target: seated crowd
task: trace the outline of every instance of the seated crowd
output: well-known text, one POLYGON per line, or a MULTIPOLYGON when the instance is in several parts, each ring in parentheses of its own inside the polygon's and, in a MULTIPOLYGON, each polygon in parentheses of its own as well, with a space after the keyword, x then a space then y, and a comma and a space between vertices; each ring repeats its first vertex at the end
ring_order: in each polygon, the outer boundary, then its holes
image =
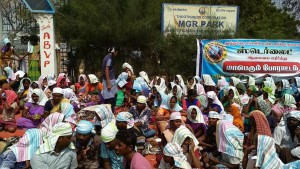
POLYGON ((161 169, 178 168, 184 169, 197 168, 213 168, 246 169, 259 168, 263 169, 300 168, 300 77, 275 82, 272 77, 265 75, 263 82, 256 82, 254 78, 250 76, 244 81, 232 76, 229 81, 222 77, 215 84, 210 75, 188 77, 186 84, 181 75, 176 75, 171 81, 155 75, 150 81, 146 72, 140 72, 138 78, 134 75, 132 66, 124 62, 122 74, 116 79, 117 91, 115 99, 115 105, 105 104, 102 91, 104 87, 95 74, 80 74, 78 82, 73 85, 66 74, 60 73, 57 78, 53 75, 41 76, 38 81, 31 81, 24 72, 15 72, 8 66, 3 71, 6 76, 0 80, 0 130, 12 133, 22 129, 25 133, 17 142, 3 150, 0 156, 0 168, 31 168, 36 169, 49 168, 53 169, 62 168, 96 169, 100 168, 109 169, 144 169, 157 168, 161 169), (144 157, 150 154, 155 154, 155 167, 150 160, 144 157))

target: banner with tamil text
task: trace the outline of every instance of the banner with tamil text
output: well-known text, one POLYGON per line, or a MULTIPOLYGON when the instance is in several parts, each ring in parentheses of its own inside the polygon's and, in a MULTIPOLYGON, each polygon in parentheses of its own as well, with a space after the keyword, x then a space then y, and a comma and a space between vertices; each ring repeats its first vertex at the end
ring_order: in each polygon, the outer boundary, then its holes
POLYGON ((243 79, 243 76, 251 75, 254 77, 260 77, 266 74, 279 77, 283 77, 294 76, 300 73, 300 41, 288 40, 271 40, 249 39, 221 39, 219 40, 202 40, 197 42, 199 51, 198 56, 199 61, 197 63, 199 74, 209 74, 215 80, 222 76, 226 77, 237 76, 243 79))

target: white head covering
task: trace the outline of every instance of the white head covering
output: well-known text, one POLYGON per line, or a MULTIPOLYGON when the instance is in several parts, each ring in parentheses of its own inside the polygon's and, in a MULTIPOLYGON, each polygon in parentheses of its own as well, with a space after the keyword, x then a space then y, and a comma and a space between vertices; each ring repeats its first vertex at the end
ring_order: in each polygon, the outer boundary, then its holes
POLYGON ((15 73, 16 77, 18 74, 20 78, 23 78, 25 74, 26 73, 20 70, 15 73))
POLYGON ((181 100, 181 97, 183 93, 182 90, 182 88, 178 85, 173 82, 171 82, 171 85, 172 89, 170 93, 170 95, 173 95, 173 89, 176 85, 177 91, 176 95, 177 99, 177 100, 181 100))
POLYGON ((186 156, 183 153, 183 151, 181 147, 178 143, 172 142, 166 145, 163 150, 164 155, 171 157, 173 157, 175 164, 175 166, 180 168, 187 169, 192 169, 190 165, 186 160, 187 160, 186 156))
POLYGON ((138 103, 142 103, 147 104, 147 98, 145 96, 141 95, 139 97, 138 95, 137 101, 138 103))
POLYGON ((199 108, 199 107, 192 105, 193 106, 189 106, 187 112, 187 114, 188 112, 187 117, 191 122, 196 123, 201 123, 205 124, 204 118, 200 109, 199 108), (193 109, 195 109, 197 114, 196 117, 196 119, 192 119, 191 116, 191 114, 193 109))
MULTIPOLYGON (((184 81, 181 75, 177 74, 176 76, 179 80, 179 84, 176 84, 182 89, 182 93, 185 95, 187 95, 187 88, 185 84, 184 85, 184 81)), ((175 78, 174 81, 175 83, 175 78)))
POLYGON ((70 88, 64 88, 66 89, 62 89, 64 97, 70 100, 71 101, 78 103, 79 103, 78 99, 76 95, 72 89, 70 88))
POLYGON ((181 120, 182 118, 181 113, 179 112, 173 112, 172 114, 171 112, 170 119, 171 120, 181 120))
POLYGON ((132 73, 133 74, 134 74, 133 69, 131 65, 129 63, 125 62, 122 66, 122 69, 128 68, 132 73))
POLYGON ((141 71, 140 73, 139 71, 139 75, 148 83, 149 83, 149 78, 146 72, 145 71, 141 71))
MULTIPOLYGON (((24 87, 23 82, 25 79, 29 80, 30 85, 32 82, 29 78, 23 78, 20 82, 20 87, 19 85, 18 93, 24 92, 24 87)), ((29 87, 30 89, 30 86, 29 87)))
POLYGON ((231 77, 231 79, 233 82, 234 87, 236 87, 237 84, 241 82, 241 80, 240 79, 235 77, 231 77))
POLYGON ((207 97, 208 98, 213 99, 213 103, 219 105, 221 108, 223 112, 224 110, 224 108, 222 104, 219 100, 215 92, 214 91, 210 91, 206 93, 207 97))
POLYGON ((101 131, 101 140, 105 143, 107 143, 115 139, 116 133, 117 135, 118 130, 114 122, 110 122, 109 124, 104 127, 101 131))
POLYGON ((94 84, 92 83, 98 83, 99 81, 99 80, 94 74, 90 74, 88 75, 90 82, 90 83, 94 84))
POLYGON ((215 82, 212 80, 211 76, 207 74, 203 74, 202 77, 203 75, 204 85, 209 86, 216 86, 215 82))
POLYGON ((255 79, 253 77, 249 76, 248 75, 249 80, 248 81, 248 86, 254 85, 255 87, 255 79))
POLYGON ((63 89, 59 87, 55 87, 53 90, 52 94, 56 94, 54 93, 58 94, 62 94, 63 96, 63 89))
POLYGON ((210 111, 208 116, 209 118, 213 118, 220 119, 220 117, 219 113, 214 111, 210 111))
POLYGON ((217 83, 218 87, 222 90, 223 89, 227 86, 229 85, 225 78, 226 77, 221 76, 221 77, 218 81, 217 83))
MULTIPOLYGON (((43 106, 45 106, 45 104, 48 100, 48 98, 45 94, 41 89, 37 88, 38 89, 33 89, 31 93, 32 94, 30 95, 35 94, 39 97, 38 104, 38 105, 43 106)), ((30 97, 30 98, 28 102, 33 102, 33 100, 31 96, 30 97)))

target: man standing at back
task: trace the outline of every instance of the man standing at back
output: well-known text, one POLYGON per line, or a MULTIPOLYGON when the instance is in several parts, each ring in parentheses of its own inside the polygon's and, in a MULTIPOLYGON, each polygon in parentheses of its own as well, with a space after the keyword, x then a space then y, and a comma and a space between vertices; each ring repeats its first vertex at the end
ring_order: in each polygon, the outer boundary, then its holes
POLYGON ((116 103, 115 96, 117 92, 117 89, 115 75, 115 70, 113 61, 113 57, 115 57, 118 53, 117 49, 114 47, 112 47, 108 49, 108 53, 109 52, 104 58, 102 64, 102 77, 103 83, 102 81, 103 87, 103 89, 101 93, 104 99, 104 103, 107 104, 111 104, 112 111, 114 114, 114 108, 116 103))

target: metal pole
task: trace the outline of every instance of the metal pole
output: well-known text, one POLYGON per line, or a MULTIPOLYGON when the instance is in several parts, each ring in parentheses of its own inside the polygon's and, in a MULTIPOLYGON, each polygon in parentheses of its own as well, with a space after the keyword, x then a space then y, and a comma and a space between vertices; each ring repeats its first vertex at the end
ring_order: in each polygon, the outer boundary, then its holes
POLYGON ((0 41, 2 41, 3 37, 3 21, 2 14, 0 11, 0 41))

